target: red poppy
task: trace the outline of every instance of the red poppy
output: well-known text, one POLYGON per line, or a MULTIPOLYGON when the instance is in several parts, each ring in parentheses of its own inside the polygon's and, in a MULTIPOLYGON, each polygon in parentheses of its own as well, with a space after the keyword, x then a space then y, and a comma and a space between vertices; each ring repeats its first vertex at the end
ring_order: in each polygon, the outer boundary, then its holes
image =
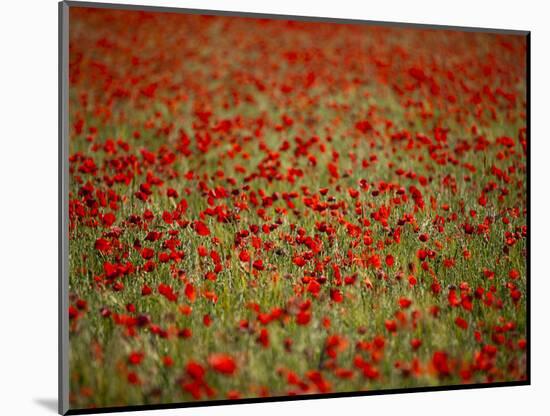
POLYGON ((468 327, 468 322, 464 319, 460 317, 458 317, 455 319, 455 323, 459 328, 463 329, 467 329, 468 327))
POLYGON ((417 338, 413 338, 410 343, 411 343, 411 348, 412 346, 413 350, 416 350, 421 346, 422 342, 421 340, 417 338))
POLYGON ((221 374, 228 375, 233 375, 237 369, 236 364, 234 360, 230 355, 221 353, 217 353, 209 356, 208 361, 209 365, 217 372, 221 374))
POLYGON ((193 225, 194 229, 198 235, 202 236, 206 236, 210 235, 210 230, 203 222, 199 221, 195 221, 193 225))
POLYGON ((146 247, 141 250, 141 256, 142 258, 147 260, 153 258, 154 254, 154 250, 146 247))
POLYGON ((103 253, 108 253, 111 249, 111 243, 110 241, 103 238, 98 238, 95 242, 95 249, 103 253))
POLYGON ((196 380, 202 380, 205 374, 205 371, 203 367, 198 363, 193 361, 189 361, 186 367, 186 371, 188 375, 192 378, 196 380))
POLYGON ((193 303, 195 301, 196 297, 196 291, 194 287, 191 283, 187 283, 184 291, 185 295, 188 299, 189 301, 193 303))
POLYGON ((269 334, 267 330, 268 329, 262 328, 260 331, 260 333, 257 339, 257 342, 261 344, 264 348, 267 348, 269 345, 269 334))
POLYGON ((296 318, 296 322, 300 325, 306 325, 310 322, 311 318, 311 314, 307 311, 301 311, 297 314, 296 318))
POLYGON ((146 284, 144 284, 141 291, 142 296, 146 296, 151 294, 152 293, 152 289, 146 284))
POLYGON ((403 309, 405 309, 409 307, 412 303, 413 302, 409 299, 404 297, 400 297, 398 302, 400 307, 403 309))
POLYGON ((240 261, 245 262, 249 262, 250 260, 250 255, 247 250, 243 250, 239 253, 239 257, 240 261))
POLYGON ((396 332, 397 328, 397 324, 396 321, 392 320, 386 320, 385 322, 385 326, 388 331, 392 333, 396 332))
POLYGON ((130 384, 137 385, 141 383, 141 381, 138 375, 134 372, 130 372, 127 376, 127 379, 130 384))
POLYGON ((116 218, 114 214, 112 213, 105 213, 102 218, 102 222, 105 227, 111 227, 112 225, 116 220, 116 218))
POLYGON ((330 296, 332 300, 333 301, 339 303, 343 301, 343 296, 341 291, 337 289, 331 289, 330 292, 330 296))
POLYGON ((141 363, 144 357, 144 354, 140 352, 133 352, 129 355, 128 359, 128 363, 133 365, 137 365, 141 363))

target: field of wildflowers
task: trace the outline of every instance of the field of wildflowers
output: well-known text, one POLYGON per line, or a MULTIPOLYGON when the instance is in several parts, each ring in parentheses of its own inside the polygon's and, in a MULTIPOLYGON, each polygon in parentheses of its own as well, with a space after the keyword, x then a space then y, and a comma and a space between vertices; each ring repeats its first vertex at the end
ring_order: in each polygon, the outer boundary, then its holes
POLYGON ((526 355, 527 213, 526 38, 515 35, 151 12, 70 8, 70 179, 69 232, 70 404, 73 409, 85 408, 372 390, 524 380, 527 376, 526 355))

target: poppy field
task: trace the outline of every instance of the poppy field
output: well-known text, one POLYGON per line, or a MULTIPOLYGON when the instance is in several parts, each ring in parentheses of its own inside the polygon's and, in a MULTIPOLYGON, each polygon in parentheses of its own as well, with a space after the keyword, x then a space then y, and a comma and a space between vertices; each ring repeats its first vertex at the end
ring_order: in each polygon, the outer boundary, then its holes
POLYGON ((70 409, 366 391, 527 380, 527 276, 528 242, 526 73, 526 36, 462 31, 70 7, 69 36, 69 269, 70 409))

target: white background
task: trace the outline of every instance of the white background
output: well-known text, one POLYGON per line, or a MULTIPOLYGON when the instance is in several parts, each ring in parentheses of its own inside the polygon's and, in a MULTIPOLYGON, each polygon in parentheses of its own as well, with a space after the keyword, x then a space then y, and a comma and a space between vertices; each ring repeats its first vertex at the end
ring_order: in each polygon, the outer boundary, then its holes
MULTIPOLYGON (((55 413, 57 394, 57 30, 57 3, 53 0, 2 1, 0 16, 0 223, 0 415, 51 415, 55 413)), ((515 1, 459 0, 451 1, 387 0, 372 2, 353 0, 340 0, 322 3, 318 0, 273 0, 261 3, 251 0, 206 0, 164 1, 138 0, 146 4, 268 13, 287 14, 528 30, 532 31, 532 229, 532 386, 447 392, 441 392, 217 407, 148 412, 147 415, 214 415, 219 414, 252 416, 322 414, 389 414, 437 416, 547 414, 550 403, 550 344, 550 278, 547 260, 550 256, 548 168, 550 103, 550 23, 544 1, 515 1)))

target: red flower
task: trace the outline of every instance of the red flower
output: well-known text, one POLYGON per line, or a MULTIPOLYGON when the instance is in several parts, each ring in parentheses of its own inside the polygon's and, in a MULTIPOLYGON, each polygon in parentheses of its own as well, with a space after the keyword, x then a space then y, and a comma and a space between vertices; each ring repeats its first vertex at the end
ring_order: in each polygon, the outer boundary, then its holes
POLYGON ((211 367, 217 372, 221 374, 228 375, 233 375, 237 369, 236 364, 233 358, 227 354, 219 353, 214 353, 208 358, 208 362, 211 367))
POLYGON ((447 353, 440 351, 436 351, 432 357, 432 364, 435 369, 441 378, 450 375, 451 371, 449 366, 447 353))
POLYGON ((301 311, 297 314, 296 319, 297 324, 302 325, 306 325, 310 322, 311 318, 311 314, 307 311, 301 311))
POLYGON ((171 213, 167 211, 164 211, 162 215, 162 217, 163 221, 167 224, 172 224, 173 222, 173 217, 171 213))
POLYGON ((332 300, 333 301, 339 303, 343 301, 343 296, 341 291, 337 289, 331 289, 330 292, 330 296, 332 300))
POLYGON ((399 306, 403 309, 405 309, 409 307, 412 303, 412 302, 410 299, 403 297, 402 296, 399 300, 399 306))
POLYGON ((103 238, 100 238, 96 240, 95 245, 95 249, 103 253, 106 253, 110 251, 111 249, 111 243, 110 241, 103 238))
POLYGON ((151 294, 152 293, 152 289, 146 284, 144 284, 141 291, 142 296, 146 296, 151 294))
POLYGON ((230 390, 229 392, 228 390, 226 397, 230 400, 236 400, 240 398, 241 398, 241 393, 235 390, 230 390))
POLYGON ((129 372, 131 373, 128 373, 127 379, 129 383, 135 385, 140 384, 141 381, 140 380, 138 375, 134 372, 129 372))
POLYGON ((305 265, 306 263, 305 259, 301 256, 295 256, 293 259, 293 263, 298 266, 301 267, 305 265))
POLYGON ((77 318, 79 314, 78 309, 71 305, 70 307, 69 305, 69 319, 75 319, 77 318))
POLYGON ((267 330, 268 329, 262 328, 260 332, 260 334, 257 339, 257 342, 261 344, 264 348, 267 348, 269 345, 269 334, 267 330))
POLYGON ((150 248, 146 247, 141 250, 141 256, 142 258, 147 260, 153 258, 154 256, 154 250, 150 248))
POLYGON ((515 280, 519 278, 520 274, 518 270, 514 269, 511 269, 509 273, 509 278, 513 280, 515 280))
POLYGON ((356 122, 355 126, 357 130, 358 130, 362 133, 366 133, 372 129, 372 127, 371 123, 367 120, 362 120, 357 122, 356 122))
POLYGON ((208 227, 202 222, 200 221, 195 221, 193 225, 193 227, 197 234, 201 236, 206 236, 210 235, 210 231, 208 227))
POLYGON ((204 369, 200 364, 193 361, 189 361, 186 367, 186 371, 189 376, 195 380, 202 380, 205 374, 205 370, 204 369))
POLYGON ((264 269, 263 261, 260 259, 253 261, 253 268, 259 271, 265 270, 264 269))
POLYGON ((468 327, 468 322, 464 319, 460 317, 457 317, 455 320, 455 324, 462 329, 467 329, 468 327))
POLYGON ((182 383, 181 385, 182 389, 192 395, 194 399, 199 400, 202 396, 201 389, 202 385, 202 381, 200 382, 196 382, 182 383))
POLYGON ((194 287, 191 283, 187 283, 185 287, 185 295, 189 300, 190 302, 194 302, 196 297, 196 291, 194 287))
POLYGON ((116 218, 114 214, 112 213, 106 213, 108 214, 104 214, 102 218, 102 222, 105 227, 110 227, 116 220, 116 218))
POLYGON ((144 357, 144 354, 139 352, 133 352, 129 355, 128 359, 128 363, 132 365, 137 365, 141 363, 144 357))
POLYGON ((396 332, 397 328, 397 324, 396 321, 392 320, 386 320, 385 322, 385 326, 388 331, 392 333, 396 332))
POLYGON ((416 350, 421 346, 422 342, 420 339, 414 338, 413 338, 410 343, 411 343, 411 348, 412 346, 413 350, 416 350))
POLYGON ((164 356, 163 359, 163 365, 166 367, 172 367, 174 363, 173 359, 169 356, 164 356))
POLYGON ((200 257, 204 257, 208 255, 208 251, 207 248, 201 245, 201 246, 198 247, 198 253, 200 257))
POLYGON ((250 260, 250 255, 247 250, 243 250, 239 253, 239 257, 240 261, 245 262, 249 262, 250 260))
POLYGON ((174 302, 176 301, 178 297, 177 293, 174 292, 171 286, 161 283, 160 283, 158 287, 158 292, 170 301, 174 302))

